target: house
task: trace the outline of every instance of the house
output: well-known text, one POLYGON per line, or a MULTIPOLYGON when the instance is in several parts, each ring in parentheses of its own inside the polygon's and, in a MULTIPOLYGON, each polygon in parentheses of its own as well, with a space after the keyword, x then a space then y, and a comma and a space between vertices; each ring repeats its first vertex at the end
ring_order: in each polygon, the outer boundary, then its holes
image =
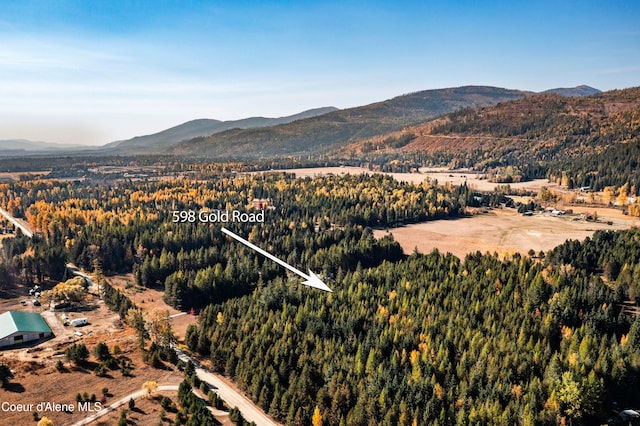
POLYGON ((40 314, 36 313, 12 311, 8 311, 0 315, 0 348, 49 338, 53 335, 52 330, 40 314))
POLYGON ((252 204, 254 209, 263 210, 275 210, 275 206, 273 204, 273 200, 269 198, 270 199, 261 199, 255 198, 252 200, 252 204))

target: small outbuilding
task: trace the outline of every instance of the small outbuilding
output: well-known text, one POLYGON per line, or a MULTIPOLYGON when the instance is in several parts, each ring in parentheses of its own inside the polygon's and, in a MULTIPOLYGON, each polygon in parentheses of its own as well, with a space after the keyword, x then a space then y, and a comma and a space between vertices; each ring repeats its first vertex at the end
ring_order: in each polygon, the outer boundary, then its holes
POLYGON ((47 339, 53 335, 52 330, 40 314, 36 313, 13 311, 10 311, 0 314, 0 348, 34 341, 47 339))

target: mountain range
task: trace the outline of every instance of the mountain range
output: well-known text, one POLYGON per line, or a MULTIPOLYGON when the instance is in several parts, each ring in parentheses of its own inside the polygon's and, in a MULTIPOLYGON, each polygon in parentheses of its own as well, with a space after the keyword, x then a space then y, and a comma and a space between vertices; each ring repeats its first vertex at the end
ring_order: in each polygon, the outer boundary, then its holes
POLYGON ((629 88, 580 97, 570 97, 558 95, 550 91, 489 107, 460 110, 433 120, 406 127, 400 131, 380 135, 347 147, 352 153, 378 151, 387 153, 394 152, 423 152, 433 154, 446 151, 449 156, 480 151, 487 153, 486 157, 507 163, 527 160, 532 162, 549 161, 580 156, 608 146, 615 142, 624 142, 637 136, 640 111, 640 88, 629 88))
MULTIPOLYGON (((418 125, 456 111, 476 109, 537 95, 533 92, 485 86, 464 86, 460 87, 414 92, 364 106, 339 110, 333 107, 317 108, 286 117, 275 118, 253 117, 239 120, 223 121, 211 119, 197 119, 170 128, 157 133, 109 143, 101 147, 86 147, 23 141, 0 141, 0 155, 67 153, 77 153, 93 155, 120 155, 165 154, 212 159, 249 159, 290 156, 310 156, 337 151, 381 135, 400 131, 408 126, 418 125)), ((563 97, 581 97, 601 93, 596 89, 586 86, 578 86, 574 88, 560 88, 548 90, 542 93, 559 95, 563 97)))
POLYGON ((559 88, 549 89, 540 93, 547 94, 555 94, 567 97, 578 97, 595 95, 601 93, 601 91, 592 87, 584 85, 580 85, 572 88, 559 88))
POLYGON ((64 144, 45 142, 25 140, 26 139, 11 139, 7 140, 0 140, 0 155, 3 153, 11 153, 18 154, 28 152, 51 151, 81 149, 86 148, 86 146, 70 144, 64 144))
MULTIPOLYGON (((349 109, 321 108, 278 119, 255 118, 226 122, 211 120, 195 120, 159 133, 110 144, 104 147, 108 151, 112 149, 121 154, 158 153, 212 159, 251 159, 288 156, 312 156, 333 151, 350 144, 376 135, 399 130, 407 126, 427 121, 454 111, 484 107, 533 95, 533 92, 484 86, 464 86, 462 87, 421 91, 398 96, 388 100, 349 109)), ((548 92, 566 96, 577 97, 601 92, 587 86, 553 89, 548 92)))
POLYGON ((423 164, 447 164, 452 168, 467 167, 487 173, 491 180, 505 183, 534 178, 548 178, 564 183, 569 187, 587 187, 598 191, 608 186, 619 187, 627 183, 634 193, 640 186, 640 175, 637 171, 640 154, 640 86, 621 90, 614 90, 584 97, 568 97, 550 93, 542 93, 488 107, 460 110, 432 120, 406 127, 399 131, 378 135, 334 149, 328 156, 356 161, 362 160, 379 162, 385 159, 400 159, 413 167, 423 164))
POLYGON ((490 105, 527 96, 528 92, 483 86, 466 86, 457 88, 422 91, 396 97, 388 100, 359 107, 335 111, 315 117, 282 125, 252 129, 233 129, 202 138, 198 138, 176 144, 168 152, 176 155, 195 156, 213 159, 252 159, 279 156, 306 156, 320 154, 342 145, 378 134, 400 129, 407 125, 424 121, 454 111, 466 108, 475 108, 490 105))
POLYGON ((207 136, 233 129, 249 129, 273 126, 290 123, 294 121, 306 119, 338 110, 334 107, 323 107, 305 111, 294 115, 277 118, 253 117, 239 120, 223 121, 212 119, 196 119, 154 134, 135 137, 131 139, 113 142, 106 145, 102 148, 120 153, 132 154, 141 153, 147 154, 152 153, 160 153, 179 142, 207 136))

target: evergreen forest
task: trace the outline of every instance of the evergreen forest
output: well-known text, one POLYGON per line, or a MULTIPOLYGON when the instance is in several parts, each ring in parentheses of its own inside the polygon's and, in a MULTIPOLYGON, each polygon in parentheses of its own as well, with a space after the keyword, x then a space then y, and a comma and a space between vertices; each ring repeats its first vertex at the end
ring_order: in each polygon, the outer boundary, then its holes
POLYGON ((229 377, 269 414, 288 425, 467 425, 602 424, 617 409, 637 406, 640 395, 640 319, 625 307, 639 298, 640 258, 639 231, 598 232, 585 241, 570 241, 546 253, 545 259, 513 254, 472 253, 461 259, 446 253, 405 253, 391 237, 375 239, 372 230, 434 220, 447 221, 466 214, 468 208, 513 203, 502 195, 477 194, 468 187, 439 186, 428 180, 420 184, 407 184, 382 175, 346 175, 297 179, 285 173, 233 174, 216 165, 197 179, 130 181, 93 185, 78 181, 33 178, 2 184, 0 203, 38 232, 31 239, 24 236, 3 240, 4 276, 41 282, 64 279, 66 261, 89 271, 99 268, 107 275, 132 272, 138 286, 164 289, 164 300, 178 309, 199 311, 198 325, 189 327, 184 343, 189 350, 229 377), (268 204, 265 223, 232 223, 224 225, 299 269, 316 271, 334 292, 327 293, 299 285, 301 279, 220 233, 220 223, 174 223, 172 211, 255 210, 255 199, 268 204))

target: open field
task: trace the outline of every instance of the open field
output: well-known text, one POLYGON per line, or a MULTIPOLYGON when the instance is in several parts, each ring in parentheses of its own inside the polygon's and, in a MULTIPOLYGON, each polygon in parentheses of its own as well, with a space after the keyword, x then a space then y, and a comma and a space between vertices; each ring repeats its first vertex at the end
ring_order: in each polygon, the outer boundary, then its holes
MULTIPOLYGON (((530 217, 522 216, 512 209, 492 210, 488 213, 467 218, 445 221, 433 221, 396 228, 389 231, 376 230, 375 235, 379 238, 390 232, 401 245, 406 253, 410 253, 417 247, 420 252, 427 253, 436 248, 443 252, 450 252, 460 258, 471 252, 519 252, 525 254, 531 249, 537 252, 550 250, 568 239, 582 239, 593 234, 595 230, 603 229, 618 230, 640 225, 640 220, 627 217, 618 209, 578 205, 563 205, 558 208, 570 208, 576 213, 597 213, 599 222, 588 222, 584 220, 573 220, 575 216, 554 217, 547 213, 538 213, 530 217)), ((492 191, 499 184, 485 180, 483 175, 460 170, 452 171, 446 168, 425 168, 416 173, 385 173, 400 181, 420 183, 426 178, 437 179, 439 184, 461 185, 465 183, 471 187, 480 191, 492 191)), ((359 167, 325 167, 283 170, 300 178, 328 175, 375 173, 367 169, 359 167)), ((538 179, 533 181, 509 184, 513 190, 538 191, 544 186, 563 195, 570 191, 544 179, 538 179)), ((513 196, 515 201, 528 202, 531 198, 513 196)), ((601 194, 593 194, 597 198, 601 194)))
POLYGON ((467 218, 427 222, 392 229, 388 231, 378 230, 374 231, 375 236, 379 238, 390 233, 408 255, 417 247, 420 252, 428 253, 436 248, 442 252, 449 252, 462 258, 468 253, 478 251, 483 252, 519 252, 525 255, 531 248, 537 252, 541 250, 546 251, 553 248, 569 239, 583 239, 599 229, 618 230, 640 225, 640 220, 633 220, 621 215, 619 210, 600 208, 598 214, 599 222, 574 221, 572 216, 554 217, 546 213, 537 213, 529 217, 522 216, 512 209, 494 210, 487 213, 467 218), (611 221, 613 225, 608 225, 606 221, 611 221))
POLYGON ((20 172, 0 172, 0 181, 15 181, 19 180, 21 175, 40 176, 47 176, 52 172, 49 170, 32 170, 34 171, 20 172))
POLYGON ((186 314, 172 307, 164 302, 162 298, 164 291, 157 289, 147 288, 145 289, 138 286, 131 285, 134 281, 133 274, 124 274, 107 278, 113 287, 119 290, 128 297, 141 309, 149 313, 157 309, 167 310, 171 318, 172 327, 179 341, 183 340, 185 335, 186 330, 189 324, 196 324, 198 318, 192 315, 186 314))
MULTIPOLYGON (((459 171, 452 171, 446 168, 430 168, 420 172, 410 173, 383 173, 394 177, 397 181, 403 181, 415 184, 423 182, 427 177, 431 179, 437 179, 439 184, 444 184, 449 183, 453 185, 460 185, 466 182, 470 187, 480 191, 493 191, 496 186, 501 184, 490 182, 485 179, 483 174, 459 171)), ((283 172, 292 173, 301 178, 319 176, 349 174, 360 174, 365 173, 369 174, 380 173, 360 167, 320 167, 318 168, 304 168, 281 170, 273 170, 269 172, 283 172)), ((545 179, 538 179, 527 182, 515 183, 508 184, 515 190, 525 190, 538 191, 542 186, 553 187, 558 186, 545 179)))

